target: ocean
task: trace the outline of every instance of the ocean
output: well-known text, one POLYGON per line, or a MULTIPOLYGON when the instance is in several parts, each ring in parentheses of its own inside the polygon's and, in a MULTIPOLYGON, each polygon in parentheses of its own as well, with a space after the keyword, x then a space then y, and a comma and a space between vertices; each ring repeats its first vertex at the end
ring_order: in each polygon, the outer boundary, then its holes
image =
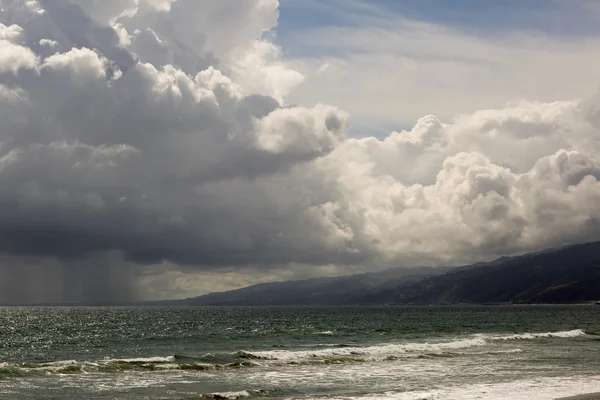
POLYGON ((218 307, 186 308, 135 307, 128 308, 74 307, 26 307, 0 308, 0 399, 266 399, 510 399, 548 399, 600 390, 600 306, 473 306, 399 307, 313 307, 301 308, 253 307, 231 308, 218 307))

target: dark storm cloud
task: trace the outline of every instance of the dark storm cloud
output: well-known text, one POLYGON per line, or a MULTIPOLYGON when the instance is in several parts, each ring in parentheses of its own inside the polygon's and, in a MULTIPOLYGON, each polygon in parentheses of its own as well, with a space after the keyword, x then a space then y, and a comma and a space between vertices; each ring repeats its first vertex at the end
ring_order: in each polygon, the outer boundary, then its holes
MULTIPOLYGON (((13 127, 0 131, 5 143, 2 157, 0 229, 1 247, 6 253, 77 259, 108 251, 122 251, 124 258, 140 263, 154 263, 166 260, 187 265, 276 264, 301 259, 315 259, 314 251, 291 253, 285 242, 289 240, 290 230, 300 238, 317 223, 300 217, 305 210, 297 206, 282 214, 271 197, 278 192, 278 181, 286 181, 281 175, 332 150, 345 134, 347 116, 335 108, 320 106, 310 109, 300 107, 284 108, 272 97, 257 94, 243 95, 236 84, 212 68, 192 77, 168 65, 160 70, 149 64, 131 64, 132 57, 119 44, 113 28, 99 27, 75 4, 59 6, 53 4, 43 13, 32 14, 30 22, 59 27, 64 37, 54 36, 62 48, 69 48, 75 36, 79 42, 70 50, 39 58, 36 66, 5 75, 5 87, 20 87, 24 96, 16 106, 22 115, 6 117, 13 127), (79 20, 63 24, 63 18, 79 20), (114 61, 114 55, 128 62, 114 61)), ((319 248, 317 254, 327 252, 319 248)))

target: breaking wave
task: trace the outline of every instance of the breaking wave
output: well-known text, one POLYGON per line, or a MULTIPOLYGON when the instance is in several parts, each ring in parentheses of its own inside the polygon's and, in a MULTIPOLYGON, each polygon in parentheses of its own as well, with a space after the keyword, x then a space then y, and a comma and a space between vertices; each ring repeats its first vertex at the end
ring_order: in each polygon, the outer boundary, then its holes
POLYGON ((168 356, 166 357, 159 357, 120 359, 105 359, 97 361, 86 361, 66 360, 42 363, 24 363, 18 364, 0 363, 0 377, 19 376, 37 374, 71 374, 93 372, 102 372, 109 373, 131 371, 158 371, 181 370, 209 371, 214 370, 243 368, 256 366, 255 363, 248 361, 239 361, 221 364, 213 364, 196 362, 186 363, 180 363, 176 362, 177 356, 168 356))
MULTIPOLYGON (((588 335, 582 329, 575 330, 539 333, 525 333, 505 335, 477 334, 467 338, 463 338, 442 342, 414 342, 395 344, 388 344, 363 347, 326 348, 315 350, 301 350, 297 351, 279 350, 259 351, 253 352, 241 351, 236 354, 243 354, 242 358, 262 360, 277 360, 289 363, 305 363, 308 359, 309 363, 323 362, 330 360, 348 359, 348 362, 365 361, 377 361, 419 357, 425 358, 429 357, 452 356, 458 354, 452 351, 485 346, 496 341, 531 340, 546 338, 574 338, 588 335)), ((488 354, 500 354, 504 352, 513 353, 523 351, 520 349, 482 352, 488 354)))
POLYGON ((467 348, 477 346, 484 346, 487 342, 482 338, 472 338, 447 342, 435 343, 415 343, 379 345, 367 347, 354 347, 330 348, 315 350, 306 350, 296 351, 278 350, 251 352, 245 352, 250 355, 259 359, 269 360, 294 361, 299 361, 307 359, 334 359, 342 357, 358 358, 369 361, 380 360, 385 360, 394 355, 399 355, 407 353, 442 353, 447 350, 467 348))
POLYGON ((563 331, 552 332, 538 333, 527 333, 508 335, 498 335, 496 336, 483 334, 479 336, 484 338, 488 340, 532 340, 542 338, 572 338, 589 335, 583 330, 581 329, 575 329, 577 330, 563 331))
POLYGON ((335 335, 335 332, 334 332, 330 330, 326 331, 314 332, 315 335, 335 335))
POLYGON ((259 396, 263 397, 264 396, 275 395, 280 394, 281 391, 277 389, 268 390, 266 389, 248 389, 248 390, 225 392, 206 393, 199 396, 200 399, 209 400, 236 400, 245 398, 250 397, 259 396))

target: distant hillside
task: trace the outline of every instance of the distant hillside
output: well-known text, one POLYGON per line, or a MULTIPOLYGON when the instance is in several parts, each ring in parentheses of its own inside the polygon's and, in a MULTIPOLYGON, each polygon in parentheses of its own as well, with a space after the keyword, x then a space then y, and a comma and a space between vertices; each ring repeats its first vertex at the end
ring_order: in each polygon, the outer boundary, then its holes
POLYGON ((175 301, 161 302, 156 304, 175 305, 226 305, 233 306, 252 305, 256 306, 279 305, 305 305, 309 306, 320 305, 377 304, 383 304, 389 301, 396 288, 401 285, 421 280, 427 277, 443 274, 452 269, 447 267, 411 267, 407 268, 396 268, 378 272, 327 278, 316 278, 304 280, 264 283, 236 290, 214 293, 198 297, 175 301))
POLYGON ((520 256, 502 257, 492 262, 475 264, 459 267, 418 267, 396 268, 379 272, 329 278, 318 278, 294 281, 264 283, 236 290, 210 294, 198 297, 174 301, 144 303, 158 305, 246 306, 331 306, 338 305, 453 304, 468 303, 475 304, 498 303, 572 303, 600 301, 600 241, 554 249, 549 249, 520 256))
POLYGON ((458 270, 442 276, 430 277, 418 282, 400 286, 396 290, 390 302, 397 304, 434 304, 481 303, 572 303, 596 301, 600 300, 600 242, 595 242, 546 251, 511 258, 487 265, 458 270))

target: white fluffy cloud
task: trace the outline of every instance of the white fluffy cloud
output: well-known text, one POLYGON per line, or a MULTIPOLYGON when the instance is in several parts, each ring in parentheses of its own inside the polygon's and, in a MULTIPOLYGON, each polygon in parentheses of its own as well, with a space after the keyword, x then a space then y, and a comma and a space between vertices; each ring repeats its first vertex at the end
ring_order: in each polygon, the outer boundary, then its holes
POLYGON ((16 43, 21 35, 22 29, 16 25, 7 26, 1 23, 0 24, 0 73, 12 72, 14 75, 21 69, 34 69, 38 61, 37 57, 33 51, 26 47, 20 45, 16 43))
POLYGON ((442 124, 434 116, 423 117, 409 132, 395 132, 383 140, 372 138, 348 139, 329 156, 316 162, 323 170, 335 174, 339 196, 348 204, 345 212, 359 212, 364 219, 360 233, 367 234, 377 253, 397 262, 433 257, 435 262, 471 261, 475 259, 559 245, 574 241, 598 239, 600 215, 595 209, 600 187, 597 181, 600 177, 600 136, 598 123, 589 111, 591 102, 550 103, 521 103, 503 110, 488 110, 458 117, 452 123, 442 124))
MULTIPOLYGON (((0 274, 6 286, 25 278, 14 270, 48 261, 56 271, 64 266, 63 288, 74 281, 80 292, 51 291, 57 297, 80 300, 82 287, 98 298, 121 298, 120 291, 133 289, 121 281, 137 279, 177 294, 176 283, 161 284, 141 266, 158 265, 163 278, 181 280, 185 270, 213 278, 221 271, 280 271, 350 271, 396 265, 462 263, 572 242, 600 239, 600 161, 600 102, 597 97, 584 101, 548 103, 521 102, 496 110, 484 110, 442 121, 432 115, 421 118, 410 131, 393 132, 385 138, 346 138, 350 115, 334 106, 285 106, 286 97, 304 77, 285 63, 280 49, 266 35, 277 23, 277 0, 258 0, 201 2, 189 0, 71 1, 17 1, 3 7, 0 20, 0 249, 4 261, 0 274), (85 281, 76 270, 81 263, 83 271, 109 271, 85 281), (113 269, 122 263, 128 274, 113 269)), ((239 274, 240 284, 253 280, 239 274)))

